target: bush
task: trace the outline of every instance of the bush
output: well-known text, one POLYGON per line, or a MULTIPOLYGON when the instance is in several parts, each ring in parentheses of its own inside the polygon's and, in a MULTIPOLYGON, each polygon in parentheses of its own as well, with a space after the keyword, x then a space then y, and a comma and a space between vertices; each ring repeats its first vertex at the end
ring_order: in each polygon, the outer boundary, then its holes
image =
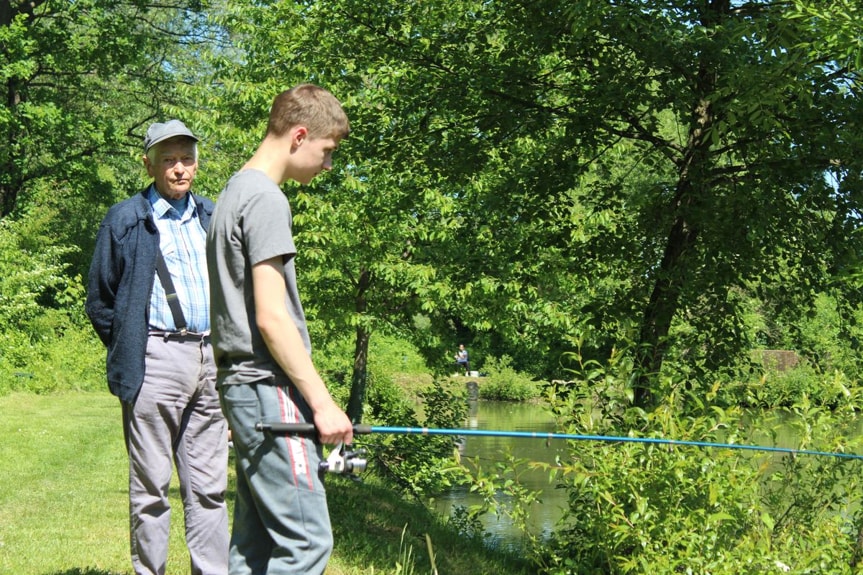
MULTIPOLYGON (((571 496, 568 510, 550 545, 537 552, 545 572, 558 575, 582 573, 650 574, 702 573, 729 574, 791 571, 797 573, 851 573, 859 524, 861 462, 843 462, 811 456, 775 456, 730 450, 636 444, 605 445, 589 442, 573 450, 573 458, 561 468, 560 480, 571 496)), ((668 436, 686 440, 747 442, 742 414, 735 411, 679 419, 667 408, 649 414, 637 435, 668 436)), ((813 433, 801 439, 801 445, 835 445, 839 422, 826 412, 799 413, 813 433)), ((620 428, 603 428, 600 433, 621 434, 620 428)))
MULTIPOLYGON (((455 437, 436 435, 398 434, 373 434, 361 440, 363 445, 368 447, 377 464, 375 468, 392 484, 417 498, 440 492, 450 487, 462 477, 460 470, 455 467, 452 461, 456 450, 455 437)), ((421 393, 425 418, 420 421, 414 409, 408 407, 403 393, 399 395, 401 401, 393 402, 397 394, 390 396, 390 407, 397 406, 397 408, 379 410, 368 420, 369 424, 402 427, 432 427, 451 428, 461 426, 467 414, 467 402, 464 395, 456 393, 442 385, 435 384, 421 393)))
MULTIPOLYGON (((549 543, 533 548, 534 558, 544 574, 569 575, 585 573, 670 575, 680 573, 728 574, 780 572, 838 574, 854 573, 861 517, 863 461, 804 455, 795 456, 716 447, 677 446, 642 443, 589 441, 573 443, 570 458, 558 467, 558 484, 569 492, 569 507, 549 543)), ((575 376, 577 380, 591 379, 594 389, 590 396, 566 405, 568 433, 610 436, 657 437, 713 443, 758 444, 753 438, 772 436, 771 423, 754 430, 746 413, 737 408, 721 409, 714 404, 716 389, 699 396, 665 394, 666 401, 649 412, 606 399, 617 397, 626 374, 604 372, 598 364, 575 376)), ((844 435, 860 404, 851 399, 834 412, 802 402, 790 410, 797 430, 797 449, 860 453, 860 445, 844 435)), ((665 382, 669 389, 684 389, 680 382, 665 382)))
POLYGON ((90 326, 71 323, 64 314, 47 309, 42 318, 43 324, 55 322, 54 328, 34 340, 29 333, 9 331, 0 332, 0 347, 4 350, 0 360, 0 396, 14 391, 27 391, 37 393, 46 393, 58 391, 82 391, 107 390, 105 375, 105 349, 90 326))
POLYGON ((787 370, 767 369, 760 373, 758 379, 741 383, 730 381, 721 384, 719 399, 723 405, 737 405, 762 409, 787 408, 799 403, 808 402, 818 406, 834 408, 847 401, 850 396, 856 392, 857 384, 849 379, 843 372, 821 373, 805 360, 796 366, 787 370))
POLYGON ((45 233, 42 212, 18 221, 0 220, 0 394, 23 390, 44 393, 54 391, 104 388, 104 350, 85 317, 83 306, 85 292, 81 277, 67 275, 68 266, 63 259, 77 252, 77 248, 53 246, 51 237, 45 233))
POLYGON ((512 360, 508 355, 501 358, 489 358, 484 365, 486 375, 482 380, 479 386, 479 394, 482 399, 509 401, 522 401, 538 397, 540 393, 539 386, 528 376, 518 372, 511 366, 512 360))
MULTIPOLYGON (((464 393, 433 382, 420 356, 410 344, 388 336, 375 334, 370 343, 365 399, 363 413, 363 423, 379 426, 410 427, 459 427, 464 421, 467 411, 467 402, 464 393), (422 421, 417 411, 421 409, 424 417, 422 421)), ((430 493, 438 492, 451 485, 454 478, 452 460, 455 449, 454 439, 450 437, 388 434, 373 434, 357 438, 356 443, 368 449, 375 463, 372 467, 389 483, 418 498, 430 493)), ((350 392, 353 361, 353 342, 347 339, 329 345, 315 356, 318 368, 325 374, 334 397, 341 405, 346 405, 350 392)))

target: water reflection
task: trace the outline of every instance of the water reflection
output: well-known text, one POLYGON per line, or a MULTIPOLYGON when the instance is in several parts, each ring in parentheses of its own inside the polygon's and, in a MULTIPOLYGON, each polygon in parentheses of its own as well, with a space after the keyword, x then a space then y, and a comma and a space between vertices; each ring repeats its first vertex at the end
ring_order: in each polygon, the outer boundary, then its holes
MULTIPOLYGON (((472 435, 461 438, 463 458, 476 459, 486 473, 491 473, 497 461, 505 461, 510 454, 513 458, 539 462, 554 463, 558 456, 564 460, 568 457, 565 440, 552 440, 549 444, 543 439, 472 435)), ((552 417, 542 406, 534 404, 486 401, 471 401, 467 427, 479 430, 492 430, 538 432, 552 433, 556 431, 552 417)), ((755 445, 788 448, 800 448, 800 416, 777 411, 770 413, 753 412, 745 418, 744 428, 749 432, 745 438, 737 438, 739 442, 755 445)), ((532 533, 539 535, 550 534, 567 503, 566 491, 558 489, 549 481, 548 472, 527 469, 518 479, 530 491, 542 491, 541 502, 530 507, 529 527, 532 533)), ((507 517, 488 514, 482 518, 485 530, 491 535, 493 545, 514 548, 519 546, 521 533, 513 527, 507 517)), ((437 512, 450 516, 457 506, 469 507, 483 503, 480 497, 461 487, 439 497, 436 503, 437 512)), ((779 453, 747 453, 755 465, 779 466, 786 455, 779 453)), ((849 425, 849 438, 863 438, 863 419, 855 419, 849 425)), ((821 444, 804 446, 809 449, 829 451, 835 447, 821 444)), ((721 434, 716 441, 726 440, 721 434)))
MULTIPOLYGON (((485 472, 492 472, 496 461, 505 461, 509 456, 530 461, 552 463, 557 456, 565 457, 566 441, 554 440, 547 444, 545 439, 473 436, 460 438, 462 457, 477 460, 485 472)), ((467 426, 472 429, 487 430, 555 432, 553 417, 541 406, 535 404, 487 401, 471 401, 467 426)), ((541 535, 550 533, 561 514, 566 501, 566 493, 550 484, 547 471, 526 469, 519 476, 519 481, 529 490, 542 492, 540 503, 533 504, 529 510, 529 527, 532 533, 541 535)), ((506 515, 499 517, 492 513, 483 517, 483 524, 495 545, 506 547, 517 546, 521 533, 511 525, 506 515)), ((468 507, 482 503, 482 498, 463 489, 456 489, 438 498, 436 505, 437 511, 449 516, 457 506, 468 507)))

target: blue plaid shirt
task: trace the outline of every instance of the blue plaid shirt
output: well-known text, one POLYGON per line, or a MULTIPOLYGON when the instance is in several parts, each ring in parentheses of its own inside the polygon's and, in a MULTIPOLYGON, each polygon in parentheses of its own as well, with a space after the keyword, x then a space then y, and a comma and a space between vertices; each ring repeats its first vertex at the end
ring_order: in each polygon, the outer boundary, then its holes
MULTIPOLYGON (((196 204, 190 197, 183 215, 156 191, 152 184, 148 191, 148 198, 154 210, 154 219, 160 235, 160 247, 163 254, 187 323, 187 329, 192 332, 209 333, 209 284, 205 254, 206 232, 201 225, 196 212, 196 204)), ((176 331, 173 319, 161 281, 156 273, 150 303, 149 327, 153 330, 176 331)))

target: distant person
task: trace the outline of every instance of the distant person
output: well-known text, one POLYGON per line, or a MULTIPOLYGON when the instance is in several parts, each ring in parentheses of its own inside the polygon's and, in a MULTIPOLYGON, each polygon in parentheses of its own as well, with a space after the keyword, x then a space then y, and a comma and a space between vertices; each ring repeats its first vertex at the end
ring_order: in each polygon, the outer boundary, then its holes
POLYGON ((457 352, 455 356, 455 360, 457 364, 460 368, 465 370, 465 376, 469 376, 470 372, 470 367, 469 356, 468 352, 465 347, 464 344, 460 344, 457 352))
POLYGON ((210 344, 209 287, 205 253, 206 230, 213 210, 213 202, 190 192, 198 167, 197 138, 179 119, 150 125, 144 141, 144 165, 153 183, 140 193, 111 207, 98 230, 94 256, 90 267, 86 311, 98 335, 107 348, 107 378, 110 391, 120 399, 129 467, 130 533, 131 558, 134 572, 140 575, 166 574, 171 512, 168 493, 175 463, 185 515, 186 540, 193 574, 214 575, 227 574, 229 533, 226 502, 228 446, 226 421, 221 412, 216 387, 216 369, 210 344))
POLYGON ((265 137, 249 161, 231 177, 218 199, 206 244, 211 282, 213 335, 218 374, 218 386, 223 408, 232 429, 237 473, 236 500, 230 550, 230 574, 323 574, 332 551, 333 538, 320 464, 323 459, 322 444, 352 443, 353 427, 345 412, 335 403, 311 360, 311 344, 296 282, 295 255, 291 208, 281 185, 290 179, 306 185, 318 174, 332 167, 332 154, 349 131, 349 122, 336 97, 318 86, 303 84, 277 95, 272 105, 265 137), (275 436, 255 430, 257 422, 314 422, 319 439, 296 436, 275 436))

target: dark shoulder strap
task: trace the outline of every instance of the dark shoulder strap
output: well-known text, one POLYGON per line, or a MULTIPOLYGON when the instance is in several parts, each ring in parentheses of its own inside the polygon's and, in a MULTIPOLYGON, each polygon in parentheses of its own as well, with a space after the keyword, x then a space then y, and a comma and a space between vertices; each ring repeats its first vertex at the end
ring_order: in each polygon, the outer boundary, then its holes
POLYGON ((187 328, 187 324, 181 308, 180 303, 163 255, 160 249, 157 253, 156 267, 157 272, 167 297, 167 301, 172 314, 176 329, 181 332, 185 332, 187 328))

